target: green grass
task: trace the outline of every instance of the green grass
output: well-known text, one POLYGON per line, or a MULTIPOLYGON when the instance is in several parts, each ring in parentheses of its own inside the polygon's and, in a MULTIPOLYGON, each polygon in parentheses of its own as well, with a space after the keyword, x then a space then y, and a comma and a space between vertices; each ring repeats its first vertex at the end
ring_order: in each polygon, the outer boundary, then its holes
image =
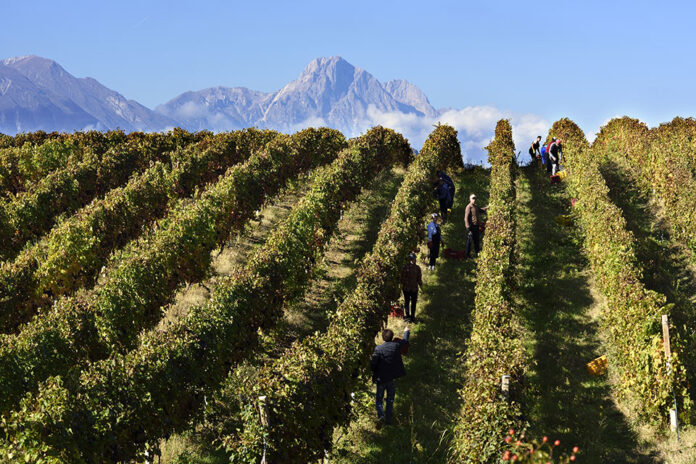
POLYGON ((570 199, 565 190, 565 184, 553 185, 537 169, 529 167, 521 170, 518 188, 519 211, 518 226, 520 263, 519 276, 519 293, 529 335, 528 345, 530 356, 535 362, 527 378, 526 419, 532 424, 528 437, 539 439, 544 436, 560 440, 567 452, 574 444, 580 447, 580 461, 590 463, 651 463, 656 453, 644 450, 635 433, 613 400, 607 376, 594 377, 588 374, 585 364, 604 353, 598 333, 598 316, 602 302, 595 295, 587 263, 583 256, 580 239, 576 228, 558 225, 554 220, 556 216, 570 213, 570 199))
MULTIPOLYGON (((475 266, 473 261, 462 262, 445 260, 442 254, 435 271, 425 271, 426 264, 421 262, 424 278, 424 289, 420 292, 416 316, 420 323, 411 326, 411 343, 408 354, 404 359, 408 375, 398 380, 394 416, 395 425, 377 430, 375 423, 376 413, 374 409, 374 385, 370 383, 368 371, 354 402, 355 419, 348 428, 336 430, 334 447, 330 462, 343 463, 441 463, 447 460, 451 425, 459 409, 458 390, 462 383, 460 356, 469 332, 468 319, 473 306, 475 278, 475 266)), ((450 220, 443 228, 443 239, 447 247, 462 250, 465 246, 464 209, 470 193, 476 192, 481 206, 488 203, 488 172, 478 168, 456 176, 457 196, 450 220)), ((398 335, 403 331, 404 321, 390 318, 388 324, 398 335)), ((424 244, 420 250, 425 254, 424 244)))

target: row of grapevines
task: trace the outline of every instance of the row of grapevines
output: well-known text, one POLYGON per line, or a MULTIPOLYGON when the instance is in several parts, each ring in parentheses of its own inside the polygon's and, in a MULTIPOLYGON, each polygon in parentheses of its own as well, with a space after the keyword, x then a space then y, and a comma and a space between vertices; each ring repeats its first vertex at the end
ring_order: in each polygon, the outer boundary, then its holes
POLYGON ((144 172, 131 178, 125 186, 114 189, 59 223, 40 240, 25 247, 15 261, 0 264, 0 330, 11 330, 54 299, 83 286, 91 286, 104 262, 113 250, 122 246, 138 235, 146 225, 166 213, 170 203, 177 198, 190 196, 198 186, 214 180, 230 166, 246 159, 272 139, 278 133, 253 129, 230 133, 223 133, 173 153, 169 163, 157 162, 144 172))
POLYGON ((16 335, 4 335, 0 339, 0 388, 5 393, 0 399, 0 411, 12 407, 23 393, 36 387, 38 383, 51 375, 63 374, 81 365, 81 361, 100 359, 108 356, 112 350, 128 350, 136 345, 139 332, 156 324, 161 317, 161 307, 169 302, 176 288, 183 283, 200 280, 208 269, 212 250, 226 241, 230 232, 243 226, 271 195, 276 194, 289 179, 333 160, 346 143, 341 133, 330 129, 308 129, 291 136, 278 136, 246 161, 233 167, 216 183, 193 199, 180 199, 167 216, 160 220, 142 236, 114 254, 98 284, 91 290, 80 290, 75 295, 57 300, 49 312, 37 316, 16 335))
POLYGON ((0 148, 19 147, 26 144, 35 145, 39 145, 51 140, 68 137, 70 133, 54 131, 48 132, 41 130, 32 132, 20 132, 13 136, 4 134, 0 134, 0 148))
POLYGON ((650 131, 646 125, 636 120, 625 117, 612 120, 602 128, 593 147, 605 152, 620 153, 624 155, 637 171, 643 188, 664 206, 664 213, 674 238, 684 243, 696 253, 696 165, 696 120, 677 118, 650 131))
POLYGON ((6 200, 0 206, 0 259, 10 259, 15 257, 26 242, 39 236, 52 228, 60 214, 69 215, 99 196, 118 186, 125 184, 133 173, 143 171, 154 161, 169 161, 171 152, 192 142, 192 137, 171 137, 161 134, 151 134, 140 138, 131 138, 124 143, 111 148, 101 155, 90 150, 66 165, 41 178, 33 188, 6 200))
POLYGON ((336 229, 344 203, 353 199, 374 177, 376 173, 411 151, 404 138, 378 126, 341 153, 335 163, 313 175, 311 189, 250 260, 247 266, 230 277, 222 278, 217 282, 207 303, 193 307, 187 315, 162 331, 152 331, 143 337, 137 350, 95 364, 81 375, 80 383, 73 387, 60 385, 60 379, 52 378, 36 397, 23 401, 23 409, 10 420, 19 427, 6 452, 15 446, 30 453, 34 446, 22 449, 28 442, 24 437, 35 437, 51 448, 48 452, 37 446, 45 455, 75 462, 111 462, 137 458, 145 445, 156 443, 161 437, 185 427, 203 408, 203 395, 210 392, 225 378, 230 365, 244 359, 257 341, 257 328, 270 326, 281 317, 284 302, 300 295, 311 278, 311 272, 326 243, 336 229), (34 410, 33 405, 43 404, 40 410, 34 410))
POLYGON ((682 340, 675 333, 673 339, 672 369, 668 369, 662 348, 661 315, 670 315, 671 309, 664 295, 646 289, 641 281, 643 272, 635 253, 635 238, 626 227, 626 222, 621 211, 609 198, 609 190, 599 168, 602 152, 590 150, 582 131, 569 119, 561 119, 551 128, 550 135, 559 136, 564 140, 564 154, 569 173, 569 187, 576 198, 575 211, 584 234, 584 247, 597 284, 607 301, 606 309, 601 316, 603 330, 606 334, 611 357, 609 365, 617 368, 619 381, 616 386, 618 397, 633 397, 638 405, 636 412, 642 418, 663 422, 672 403, 673 393, 677 395, 683 411, 690 409, 690 401, 686 393, 685 373, 679 357, 684 348, 682 340))
MULTIPOLYGON (((672 122, 650 131, 647 126, 636 119, 623 117, 613 119, 602 127, 592 146, 594 156, 610 161, 620 159, 628 162, 628 167, 634 176, 637 186, 659 203, 658 192, 664 192, 664 188, 657 188, 652 175, 654 170, 649 167, 652 162, 651 145, 656 143, 653 139, 656 133, 668 129, 687 136, 675 140, 685 159, 677 163, 678 168, 672 170, 671 175, 680 177, 675 186, 673 177, 671 180, 672 188, 681 185, 685 192, 678 194, 689 196, 689 184, 692 183, 688 174, 687 162, 690 156, 696 161, 696 152, 689 144, 695 142, 696 138, 691 139, 696 129, 694 120, 690 119, 675 118, 672 122), (692 136, 687 135, 691 132, 692 136)), ((684 344, 691 346, 696 335, 693 329, 694 322, 692 315, 683 311, 684 308, 677 305, 671 311, 673 327, 684 344)), ((692 379, 696 373, 696 353, 690 349, 682 350, 681 357, 692 392, 694 387, 692 379)), ((668 223, 674 226, 674 217, 668 223)))
POLYGON ((235 462, 259 462, 266 442, 268 462, 307 463, 322 457, 325 449, 330 449, 334 427, 350 419, 350 395, 374 349, 374 338, 387 316, 391 302, 398 297, 400 272, 409 252, 415 248, 423 235, 423 218, 432 204, 431 183, 437 169, 461 165, 461 153, 455 130, 448 126, 438 126, 425 143, 424 147, 410 167, 392 205, 390 217, 383 223, 373 249, 361 262, 356 272, 357 288, 338 307, 327 330, 296 342, 277 360, 254 372, 237 369, 227 379, 220 390, 208 402, 206 413, 206 429, 212 440, 227 448, 235 462), (259 395, 266 396, 269 427, 262 427, 257 410, 259 395))
POLYGON ((524 377, 528 364, 523 342, 523 331, 512 293, 513 264, 516 223, 515 219, 516 209, 515 177, 517 172, 511 126, 508 120, 502 120, 497 123, 494 139, 488 147, 491 170, 491 191, 485 242, 478 262, 475 303, 471 317, 472 323, 471 335, 463 359, 466 370, 466 380, 460 392, 462 406, 455 424, 451 449, 458 462, 476 463, 497 461, 502 452, 502 438, 511 427, 517 429, 520 424, 521 406, 516 399, 520 382, 524 377), (507 401, 501 390, 501 379, 503 375, 510 375, 511 399, 507 401))
MULTIPOLYGON (((0 149, 0 190, 3 196, 11 196, 28 189, 46 175, 56 169, 67 166, 68 162, 81 159, 84 153, 90 152, 100 155, 117 145, 125 143, 129 138, 162 137, 158 134, 147 136, 142 133, 134 133, 128 136, 123 131, 111 131, 107 132, 90 131, 71 134, 62 134, 44 139, 42 143, 35 144, 27 142, 16 146, 0 149)), ((191 137, 192 134, 179 130, 178 136, 191 137)))

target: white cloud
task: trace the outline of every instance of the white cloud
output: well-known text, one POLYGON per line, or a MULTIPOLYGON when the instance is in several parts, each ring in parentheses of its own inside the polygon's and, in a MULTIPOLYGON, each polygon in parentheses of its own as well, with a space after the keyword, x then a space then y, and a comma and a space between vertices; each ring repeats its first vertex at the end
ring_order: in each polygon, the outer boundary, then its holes
MULTIPOLYGON (((521 114, 488 106, 473 106, 458 110, 451 109, 443 112, 440 116, 435 118, 397 112, 380 112, 370 105, 367 112, 367 120, 360 124, 366 128, 379 124, 393 129, 401 133, 408 138, 413 147, 420 149, 433 127, 438 122, 451 125, 458 131, 461 144, 464 161, 479 164, 487 164, 487 153, 484 148, 493 139, 496 122, 504 118, 510 119, 513 129, 513 138, 518 151, 526 152, 527 147, 537 135, 545 135, 551 125, 542 117, 531 113, 521 114)), ((520 159, 525 160, 524 155, 520 159)))

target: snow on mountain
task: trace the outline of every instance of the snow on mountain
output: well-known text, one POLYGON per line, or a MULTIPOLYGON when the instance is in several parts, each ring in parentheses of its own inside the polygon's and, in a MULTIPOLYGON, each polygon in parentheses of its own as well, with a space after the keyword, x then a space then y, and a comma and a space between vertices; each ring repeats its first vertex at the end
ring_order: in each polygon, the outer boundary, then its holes
POLYGON ((185 93, 156 108, 157 111, 181 122, 183 127, 191 130, 204 128, 222 130, 235 129, 251 125, 289 131, 307 125, 328 125, 353 135, 370 126, 373 114, 397 113, 418 116, 432 116, 437 113, 417 87, 405 81, 396 81, 391 87, 396 95, 365 70, 352 65, 342 58, 335 56, 327 58, 318 58, 310 62, 298 78, 274 93, 257 92, 244 88, 234 88, 218 87, 185 93))
POLYGON ((438 116, 438 111, 432 106, 424 93, 415 85, 405 80, 393 80, 384 84, 385 89, 398 101, 404 104, 412 107, 424 114, 425 116, 434 117, 438 116))

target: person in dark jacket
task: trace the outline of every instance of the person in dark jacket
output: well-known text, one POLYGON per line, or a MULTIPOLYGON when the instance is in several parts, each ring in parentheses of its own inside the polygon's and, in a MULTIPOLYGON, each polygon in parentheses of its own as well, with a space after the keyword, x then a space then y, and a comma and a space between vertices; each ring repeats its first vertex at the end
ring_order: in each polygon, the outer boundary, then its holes
POLYGON ((376 385, 376 407, 378 420, 388 425, 391 424, 396 388, 396 379, 406 375, 405 369, 402 358, 402 350, 408 345, 409 335, 409 328, 406 326, 402 340, 393 340, 393 331, 389 329, 385 329, 382 333, 383 343, 375 348, 370 364, 373 375, 373 381, 376 385), (386 410, 383 410, 383 403, 385 391, 386 393, 386 410))
POLYGON ((448 186, 449 194, 448 210, 452 210, 456 188, 454 183, 450 176, 448 176, 445 172, 438 170, 437 173, 438 177, 448 186))
POLYGON ((444 223, 446 221, 451 198, 450 194, 449 185, 442 179, 438 179, 437 187, 435 189, 435 196, 439 203, 440 209, 440 214, 444 223))
POLYGON ((542 138, 541 136, 537 136, 536 140, 531 144, 529 151, 529 152, 533 163, 536 159, 541 159, 540 144, 542 138))
POLYGON ((434 270, 437 258, 439 257, 439 252, 441 244, 443 244, 441 234, 441 229, 439 224, 437 223, 438 219, 438 214, 434 212, 431 216, 432 220, 427 226, 429 255, 429 263, 428 270, 434 270))
POLYGON ((415 315, 419 288, 422 288, 422 273, 420 268, 416 262, 416 253, 410 253, 407 263, 402 270, 401 281, 405 305, 405 319, 411 322, 416 322, 415 315))

